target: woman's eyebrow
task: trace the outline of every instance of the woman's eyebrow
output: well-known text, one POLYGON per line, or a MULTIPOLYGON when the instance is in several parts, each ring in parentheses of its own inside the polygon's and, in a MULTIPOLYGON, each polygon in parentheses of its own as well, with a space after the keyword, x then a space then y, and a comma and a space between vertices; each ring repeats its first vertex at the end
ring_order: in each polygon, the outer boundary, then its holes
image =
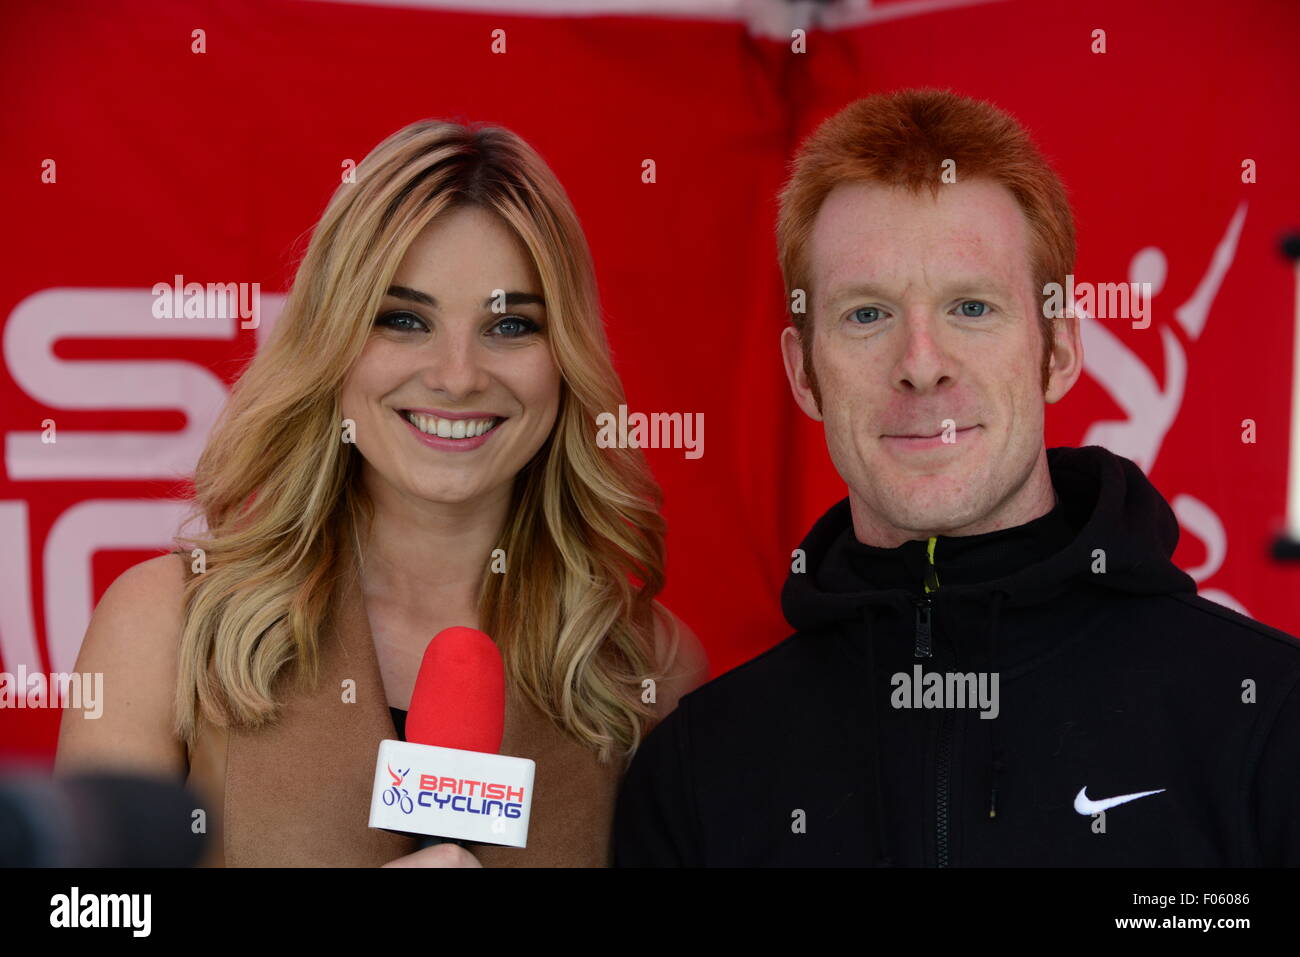
POLYGON ((390 285, 385 295, 426 305, 434 308, 438 307, 437 299, 427 294, 401 285, 390 285))
MULTIPOLYGON (((537 294, 521 292, 507 292, 505 295, 505 306, 513 306, 533 304, 545 307, 545 302, 543 297, 537 294)), ((495 297, 490 297, 483 302, 485 307, 490 308, 495 301, 495 297)))
MULTIPOLYGON (((437 309, 438 305, 436 298, 418 290, 399 285, 391 285, 387 291, 387 295, 393 297, 419 303, 437 309)), ((542 296, 532 293, 514 291, 505 293, 505 303, 506 307, 533 304, 545 307, 545 302, 542 296)), ((485 308, 490 308, 496 302, 496 297, 489 296, 483 303, 485 308)))

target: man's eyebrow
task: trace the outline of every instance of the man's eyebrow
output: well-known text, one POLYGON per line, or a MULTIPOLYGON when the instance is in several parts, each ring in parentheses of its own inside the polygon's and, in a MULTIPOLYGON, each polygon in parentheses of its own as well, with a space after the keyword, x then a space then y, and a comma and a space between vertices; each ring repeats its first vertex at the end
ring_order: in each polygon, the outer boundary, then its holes
POLYGON ((856 283, 846 286, 836 287, 832 294, 827 298, 827 304, 832 306, 844 301, 860 298, 890 298, 889 292, 882 287, 872 283, 856 283))
MULTIPOLYGON (((386 292, 388 296, 418 303, 437 309, 438 305, 436 298, 418 290, 399 285, 391 285, 386 292)), ((533 293, 511 291, 505 293, 504 299, 506 307, 533 304, 545 307, 544 297, 533 293)), ((484 308, 491 308, 497 299, 490 296, 483 301, 484 308)))
MULTIPOLYGON (((956 296, 990 294, 1003 296, 1007 294, 1006 288, 1002 282, 992 278, 980 277, 965 277, 949 281, 941 286, 941 293, 944 298, 956 296)), ((862 298, 894 299, 894 293, 885 287, 875 283, 867 282, 853 284, 836 288, 827 300, 827 306, 834 306, 842 302, 862 298)))

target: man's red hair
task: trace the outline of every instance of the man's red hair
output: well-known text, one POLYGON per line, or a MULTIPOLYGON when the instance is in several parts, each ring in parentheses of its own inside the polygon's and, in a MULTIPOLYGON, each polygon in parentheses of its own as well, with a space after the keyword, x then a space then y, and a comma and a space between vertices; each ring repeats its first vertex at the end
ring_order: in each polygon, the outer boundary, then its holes
MULTIPOLYGON (((1073 272, 1076 253, 1074 222, 1063 184, 1015 118, 988 103, 956 95, 949 91, 908 89, 859 99, 822 123, 797 152, 790 177, 781 193, 777 233, 779 259, 789 304, 798 288, 804 291, 807 303, 813 300, 808 252, 814 219, 828 193, 840 183, 855 182, 904 187, 917 194, 926 185, 937 199, 945 160, 953 160, 958 183, 981 176, 1007 187, 1021 208, 1030 228, 1031 273, 1036 286, 1032 301, 1038 304, 1043 340, 1042 377, 1046 389, 1053 331, 1052 319, 1044 314, 1042 288, 1051 281, 1065 286, 1067 274, 1073 272)), ((791 320, 802 342, 804 367, 819 406, 821 402, 813 369, 808 312, 791 312, 791 320)))

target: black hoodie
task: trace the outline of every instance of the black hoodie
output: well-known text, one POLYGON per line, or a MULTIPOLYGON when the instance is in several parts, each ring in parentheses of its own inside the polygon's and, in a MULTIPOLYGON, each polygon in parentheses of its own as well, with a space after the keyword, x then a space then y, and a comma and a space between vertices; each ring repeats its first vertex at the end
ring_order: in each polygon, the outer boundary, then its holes
POLYGON ((1250 866, 1300 863, 1300 642, 1196 595, 1194 582, 1170 562, 1179 531, 1170 507, 1132 462, 1096 447, 1047 452, 1058 504, 1046 515, 1025 525, 984 535, 910 542, 890 550, 862 545, 854 536, 847 498, 831 509, 809 532, 782 594, 783 611, 796 634, 756 658, 687 695, 642 745, 624 781, 615 818, 615 861, 620 866, 880 865, 885 866, 1250 866), (985 698, 936 697, 935 681, 956 693, 965 674, 974 693, 983 674, 985 698))

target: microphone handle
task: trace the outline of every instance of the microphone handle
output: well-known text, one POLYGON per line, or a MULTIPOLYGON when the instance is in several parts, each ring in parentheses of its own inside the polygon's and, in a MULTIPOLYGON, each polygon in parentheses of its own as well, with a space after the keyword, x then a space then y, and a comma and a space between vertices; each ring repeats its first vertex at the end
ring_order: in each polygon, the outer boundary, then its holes
POLYGON ((463 840, 440 837, 432 835, 419 835, 418 850, 423 850, 427 848, 447 843, 455 844, 460 847, 466 848, 467 842, 463 840))

